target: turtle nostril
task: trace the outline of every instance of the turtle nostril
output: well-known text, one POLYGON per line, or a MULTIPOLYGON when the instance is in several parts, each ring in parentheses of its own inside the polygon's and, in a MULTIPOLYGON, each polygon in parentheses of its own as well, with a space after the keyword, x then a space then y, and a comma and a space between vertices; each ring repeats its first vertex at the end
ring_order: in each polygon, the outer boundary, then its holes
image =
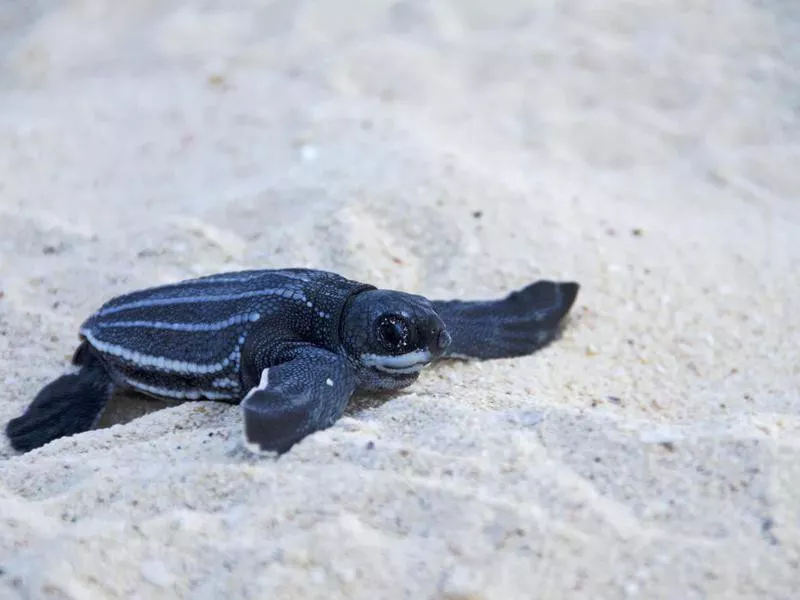
POLYGON ((446 329, 442 329, 439 333, 436 342, 439 349, 442 350, 446 349, 451 343, 452 339, 450 335, 446 329))

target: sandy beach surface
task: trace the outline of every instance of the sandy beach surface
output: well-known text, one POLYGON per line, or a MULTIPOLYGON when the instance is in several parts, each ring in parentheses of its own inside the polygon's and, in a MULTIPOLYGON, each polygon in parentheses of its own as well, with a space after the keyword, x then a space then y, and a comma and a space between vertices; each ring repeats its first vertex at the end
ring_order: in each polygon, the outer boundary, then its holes
POLYGON ((113 294, 227 269, 297 266, 331 269, 349 277, 439 298, 499 296, 539 278, 578 280, 583 288, 561 340, 533 356, 499 362, 442 364, 396 396, 360 398, 334 428, 309 437, 278 461, 240 453, 241 417, 236 407, 204 401, 168 406, 135 398, 115 398, 98 429, 17 456, 0 440, 0 599, 337 598, 480 599, 797 599, 800 588, 800 133, 800 7, 793 1, 577 0, 568 2, 371 0, 191 2, 171 0, 34 0, 0 3, 0 422, 18 415, 42 385, 66 369, 82 320, 113 294))

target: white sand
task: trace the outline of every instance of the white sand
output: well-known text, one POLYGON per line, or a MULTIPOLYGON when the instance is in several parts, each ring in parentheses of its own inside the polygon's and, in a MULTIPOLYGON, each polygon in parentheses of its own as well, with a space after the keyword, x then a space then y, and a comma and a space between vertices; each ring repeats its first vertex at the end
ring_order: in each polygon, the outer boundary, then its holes
MULTIPOLYGON (((1 423, 20 413, 41 385, 64 369, 82 319, 115 293, 205 273, 251 267, 311 266, 436 297, 491 297, 540 277, 577 279, 584 285, 572 321, 560 342, 526 359, 440 366, 393 400, 362 402, 331 430, 312 436, 278 462, 235 454, 242 424, 236 407, 192 402, 48 445, 24 457, 0 447, 0 598, 405 598, 494 599, 533 598, 796 598, 800 583, 800 311, 800 127, 799 11, 795 2, 596 0, 566 2, 462 1, 223 2, 31 0, 0 5, 0 341, 1 423)), ((126 420, 119 404, 106 421, 126 420)))

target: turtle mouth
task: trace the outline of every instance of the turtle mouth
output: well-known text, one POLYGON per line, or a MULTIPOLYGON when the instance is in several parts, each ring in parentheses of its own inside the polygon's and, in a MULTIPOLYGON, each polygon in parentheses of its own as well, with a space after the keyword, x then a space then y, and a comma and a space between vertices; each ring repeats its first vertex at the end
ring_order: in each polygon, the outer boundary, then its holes
POLYGON ((395 374, 411 374, 418 373, 432 361, 432 355, 430 351, 424 350, 420 350, 395 356, 388 355, 364 354, 361 357, 361 361, 364 365, 386 373, 395 374))

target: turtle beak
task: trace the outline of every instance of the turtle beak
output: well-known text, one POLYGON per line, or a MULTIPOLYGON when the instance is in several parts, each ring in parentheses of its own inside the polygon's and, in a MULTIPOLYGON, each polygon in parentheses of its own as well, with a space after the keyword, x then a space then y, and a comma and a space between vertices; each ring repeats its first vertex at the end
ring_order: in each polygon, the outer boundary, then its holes
POLYGON ((452 338, 445 325, 438 317, 432 317, 425 326, 426 331, 421 331, 423 338, 428 340, 428 348, 433 358, 437 358, 443 355, 452 342, 452 338))
POLYGON ((442 353, 449 347, 452 341, 452 338, 448 331, 443 327, 439 332, 436 338, 436 347, 439 352, 442 353))

